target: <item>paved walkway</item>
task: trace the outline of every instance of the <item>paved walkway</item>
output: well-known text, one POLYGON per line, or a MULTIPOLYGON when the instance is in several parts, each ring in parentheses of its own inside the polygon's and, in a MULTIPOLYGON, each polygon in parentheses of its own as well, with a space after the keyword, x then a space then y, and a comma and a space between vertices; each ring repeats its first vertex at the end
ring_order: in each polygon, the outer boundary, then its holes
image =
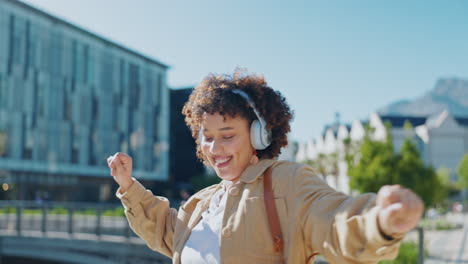
POLYGON ((444 231, 425 231, 425 247, 429 253, 429 257, 426 257, 424 264, 443 264, 468 263, 468 215, 449 215, 448 217, 451 222, 461 223, 464 226, 460 229, 444 231))

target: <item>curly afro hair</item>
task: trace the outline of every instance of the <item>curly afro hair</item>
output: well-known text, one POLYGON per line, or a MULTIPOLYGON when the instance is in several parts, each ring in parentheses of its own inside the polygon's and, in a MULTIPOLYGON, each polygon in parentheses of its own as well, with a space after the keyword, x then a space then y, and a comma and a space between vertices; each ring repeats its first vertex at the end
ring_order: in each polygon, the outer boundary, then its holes
POLYGON ((203 113, 212 114, 218 113, 224 117, 228 116, 232 118, 239 116, 246 119, 250 124, 257 118, 254 112, 246 100, 239 95, 231 91, 236 89, 241 90, 248 94, 251 99, 254 103, 256 109, 264 119, 272 133, 272 142, 266 149, 257 151, 258 159, 267 158, 274 158, 279 156, 282 147, 288 145, 287 133, 290 132, 290 122, 293 118, 293 113, 290 108, 285 99, 279 91, 275 91, 268 86, 263 76, 258 76, 254 74, 249 74, 244 70, 240 69, 236 69, 232 75, 223 74, 223 75, 210 74, 202 80, 200 84, 196 86, 183 108, 182 112, 185 116, 185 122, 190 127, 193 138, 196 140, 197 148, 197 155, 203 162, 205 158, 201 150, 199 139, 199 134, 203 119, 203 113))

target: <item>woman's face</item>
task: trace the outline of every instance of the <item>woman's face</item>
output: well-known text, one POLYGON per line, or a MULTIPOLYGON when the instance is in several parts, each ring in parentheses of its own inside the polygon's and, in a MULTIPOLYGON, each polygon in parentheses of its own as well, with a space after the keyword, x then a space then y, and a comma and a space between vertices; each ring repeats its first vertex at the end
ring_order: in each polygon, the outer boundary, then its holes
POLYGON ((248 121, 241 117, 232 118, 228 116, 223 116, 218 113, 210 114, 205 113, 200 133, 202 133, 200 142, 202 152, 208 162, 214 169, 218 176, 224 180, 237 182, 245 168, 249 165, 254 151, 250 141, 250 126, 248 121))

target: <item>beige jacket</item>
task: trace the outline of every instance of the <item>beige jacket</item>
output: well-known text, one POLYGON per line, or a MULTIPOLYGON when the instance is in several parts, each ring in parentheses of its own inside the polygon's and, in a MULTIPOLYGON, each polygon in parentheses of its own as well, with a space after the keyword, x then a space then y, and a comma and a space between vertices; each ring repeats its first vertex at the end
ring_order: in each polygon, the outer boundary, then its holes
MULTIPOLYGON (((314 253, 319 252, 331 263, 375 263, 379 260, 397 256, 400 239, 389 241, 382 237, 376 222, 378 209, 375 205, 375 194, 366 194, 352 198, 331 188, 306 165, 290 162, 281 162, 266 159, 261 161, 256 165, 247 167, 240 179, 240 183, 229 189, 223 220, 220 245, 220 254, 223 264, 243 263, 279 263, 280 257, 274 252, 273 244, 267 221, 263 198, 263 172, 271 165, 275 164, 272 175, 275 198, 285 243, 285 258, 288 263, 313 263, 313 258, 309 259, 314 253)), ((192 230, 200 219, 203 211, 207 209, 211 197, 221 186, 215 185, 202 190, 194 195, 178 210, 169 207, 169 202, 166 198, 155 196, 136 181, 124 194, 117 194, 123 203, 130 226, 152 249, 172 258, 173 262, 179 264, 181 252, 192 230)))

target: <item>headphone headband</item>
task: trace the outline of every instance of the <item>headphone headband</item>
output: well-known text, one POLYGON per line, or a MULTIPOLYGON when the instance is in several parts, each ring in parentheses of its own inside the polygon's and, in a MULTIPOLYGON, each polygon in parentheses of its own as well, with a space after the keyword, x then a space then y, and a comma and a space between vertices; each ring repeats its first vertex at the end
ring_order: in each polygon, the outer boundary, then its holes
POLYGON ((251 107, 257 117, 257 118, 260 122, 266 129, 266 123, 259 113, 256 109, 255 104, 248 95, 248 94, 241 90, 237 89, 231 91, 233 92, 233 93, 241 95, 248 103, 251 107))
POLYGON ((271 131, 266 128, 267 123, 266 122, 259 113, 255 107, 255 104, 248 95, 248 94, 241 90, 237 89, 233 89, 232 92, 239 95, 245 99, 251 107, 257 117, 258 121, 256 120, 253 121, 251 127, 251 142, 255 149, 261 150, 266 149, 270 145, 271 141, 271 131))

